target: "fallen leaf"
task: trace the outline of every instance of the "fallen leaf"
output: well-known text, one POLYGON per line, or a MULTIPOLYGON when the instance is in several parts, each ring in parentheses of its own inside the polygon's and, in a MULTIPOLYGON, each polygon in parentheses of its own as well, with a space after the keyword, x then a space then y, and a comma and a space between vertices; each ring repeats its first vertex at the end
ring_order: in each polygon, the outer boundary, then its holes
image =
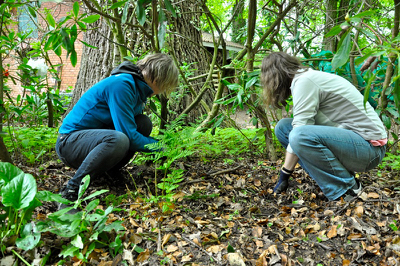
POLYGON ((346 259, 345 258, 342 262, 342 265, 345 266, 349 266, 350 265, 350 261, 346 259))
POLYGON ((230 266, 244 266, 246 265, 242 257, 237 253, 228 253, 227 255, 229 263, 230 266))
POLYGON ((172 235, 172 234, 169 233, 169 234, 164 235, 162 241, 162 246, 163 248, 165 244, 167 244, 169 240, 172 235))
POLYGON ((362 234, 356 233, 352 233, 354 234, 350 234, 347 238, 347 239, 352 240, 353 239, 357 239, 362 237, 362 234))
POLYGON ((327 233, 327 237, 330 238, 336 237, 337 235, 337 226, 333 225, 331 228, 331 230, 327 233))
POLYGON ((257 247, 262 248, 264 246, 263 241, 257 240, 255 242, 257 247))
POLYGON ((150 253, 149 249, 144 250, 146 251, 141 252, 138 256, 136 260, 138 262, 143 262, 147 260, 148 260, 149 256, 150 258, 150 253))
POLYGON ((357 206, 354 211, 354 212, 356 216, 361 217, 363 215, 364 211, 363 207, 361 206, 357 206))
POLYGON ((254 185, 258 187, 261 186, 261 181, 259 179, 255 179, 254 181, 254 185))
POLYGON ((179 249, 178 248, 176 245, 169 245, 169 247, 168 245, 166 249, 167 251, 167 252, 171 253, 179 249))
POLYGON ((374 192, 370 192, 369 194, 368 192, 368 198, 378 199, 380 197, 378 193, 374 192))
POLYGON ((256 238, 261 238, 262 236, 262 231, 263 231, 262 227, 256 227, 252 229, 252 236, 256 238))
POLYGON ((181 260, 181 262, 187 262, 191 261, 191 260, 193 256, 192 254, 188 254, 188 255, 183 256, 181 260))

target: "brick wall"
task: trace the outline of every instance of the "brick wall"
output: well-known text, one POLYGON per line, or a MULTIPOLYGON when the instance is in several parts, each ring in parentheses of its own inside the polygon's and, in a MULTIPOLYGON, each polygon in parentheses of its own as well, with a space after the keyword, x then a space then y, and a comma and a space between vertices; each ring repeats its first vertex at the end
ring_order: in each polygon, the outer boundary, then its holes
MULTIPOLYGON (((57 69, 61 78, 61 91, 64 91, 70 87, 74 88, 76 81, 80 66, 82 50, 82 44, 78 39, 84 39, 81 32, 75 42, 75 49, 78 55, 77 63, 75 67, 71 66, 70 60, 66 58, 66 52, 64 49, 61 57, 59 57, 53 53, 50 54, 50 59, 53 64, 63 64, 57 69)), ((40 13, 44 14, 45 9, 49 10, 56 21, 67 15, 72 9, 74 1, 70 0, 66 0, 61 3, 47 2, 42 3, 40 10, 40 13)), ((16 76, 16 69, 18 66, 18 62, 13 59, 13 53, 10 56, 6 57, 3 63, 3 68, 9 69, 10 75, 17 77, 16 76)), ((20 82, 13 83, 10 79, 7 79, 7 86, 11 88, 12 96, 15 96, 22 93, 23 89, 20 82)), ((16 22, 13 26, 14 31, 18 29, 19 12, 17 10, 13 10, 13 17, 16 22)), ((47 28, 46 23, 41 16, 37 16, 39 27, 45 29, 47 28)), ((30 38, 29 42, 35 42, 43 36, 39 29, 37 38, 30 38)), ((48 82, 49 86, 54 87, 57 82, 49 76, 48 82)), ((28 48, 29 44, 23 44, 18 48, 28 48)))

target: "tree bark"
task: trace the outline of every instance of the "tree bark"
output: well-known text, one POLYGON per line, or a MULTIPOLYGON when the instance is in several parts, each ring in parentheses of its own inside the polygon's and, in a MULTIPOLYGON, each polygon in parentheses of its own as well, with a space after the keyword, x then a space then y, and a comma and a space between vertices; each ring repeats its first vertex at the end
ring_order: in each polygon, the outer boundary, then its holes
POLYGON ((337 4, 337 0, 326 0, 325 21, 325 25, 323 43, 324 50, 326 50, 334 52, 336 51, 336 36, 326 37, 325 36, 336 24, 336 20, 338 15, 337 4))
MULTIPOLYGON (((175 9, 181 11, 177 18, 170 18, 171 22, 170 27, 171 31, 175 33, 171 40, 169 49, 173 50, 177 60, 180 65, 184 64, 189 65, 194 77, 208 72, 211 59, 205 51, 202 44, 202 38, 200 21, 200 17, 202 13, 200 6, 199 1, 195 0, 187 0, 185 1, 175 1, 175 9)), ((169 114, 169 120, 173 120, 183 112, 194 100, 198 96, 187 92, 186 88, 182 88, 178 94, 180 97, 170 100, 169 104, 170 109, 174 111, 169 114)), ((199 118, 207 113, 207 110, 202 106, 198 104, 197 108, 193 108, 187 115, 186 120, 187 123, 194 122, 199 118)), ((203 101, 209 106, 212 106, 214 90, 207 89, 202 97, 203 101)), ((190 84, 196 94, 200 92, 207 78, 196 79, 195 84, 190 84)), ((211 87, 213 83, 209 83, 211 87)))
POLYGON ((64 116, 68 113, 80 98, 84 92, 85 92, 96 83, 109 76, 114 66, 120 63, 120 61, 116 62, 114 60, 114 44, 108 40, 112 40, 112 33, 108 26, 103 19, 99 19, 93 26, 97 30, 92 30, 85 33, 83 41, 93 46, 98 47, 98 50, 84 45, 82 53, 81 66, 79 70, 77 81, 74 90, 70 106, 64 116))

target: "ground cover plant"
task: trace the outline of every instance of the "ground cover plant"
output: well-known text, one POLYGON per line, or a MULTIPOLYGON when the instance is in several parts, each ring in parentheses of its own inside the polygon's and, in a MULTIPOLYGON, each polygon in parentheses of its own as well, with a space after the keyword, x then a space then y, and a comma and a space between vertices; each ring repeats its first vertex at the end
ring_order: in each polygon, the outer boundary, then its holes
MULTIPOLYGON (((168 132, 171 143, 186 141, 187 154, 179 158, 169 157, 167 148, 164 154, 167 158, 155 160, 152 154, 143 154, 125 168, 126 180, 125 184, 116 184, 105 178, 90 181, 92 186, 82 188, 82 197, 78 202, 83 208, 78 216, 66 216, 56 210, 57 192, 75 171, 60 163, 53 152, 53 159, 43 163, 37 159, 37 166, 23 165, 24 172, 41 178, 36 181, 42 204, 35 206, 32 218, 27 220, 25 225, 35 228, 37 243, 28 252, 17 245, 9 244, 3 250, 3 261, 24 260, 29 264, 40 262, 44 265, 63 264, 109 265, 113 263, 123 265, 272 265, 278 263, 285 265, 348 265, 352 264, 369 265, 394 265, 398 259, 399 234, 398 177, 383 164, 380 169, 366 173, 360 173, 357 177, 366 185, 360 197, 349 203, 328 201, 316 185, 300 168, 296 169, 287 192, 281 195, 273 195, 272 187, 276 180, 280 162, 267 161, 262 155, 263 140, 257 138, 259 129, 246 129, 241 132, 228 128, 215 130, 215 136, 209 131, 196 136, 196 141, 190 140, 193 135, 177 130, 168 132), (392 179, 390 184, 384 179, 392 179), (160 167, 161 163, 168 167, 160 167)), ((33 235, 19 231, 20 238, 33 235)))

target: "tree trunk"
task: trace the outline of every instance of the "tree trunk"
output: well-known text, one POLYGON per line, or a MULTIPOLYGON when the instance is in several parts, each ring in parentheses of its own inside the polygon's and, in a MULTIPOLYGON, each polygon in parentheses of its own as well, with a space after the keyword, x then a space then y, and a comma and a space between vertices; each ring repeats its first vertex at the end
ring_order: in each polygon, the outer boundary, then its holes
MULTIPOLYGON (((182 66, 184 64, 189 65, 190 72, 193 72, 193 76, 198 76, 209 71, 210 58, 207 55, 202 44, 202 35, 200 31, 200 17, 202 13, 200 7, 198 0, 188 0, 186 1, 176 1, 175 9, 180 11, 180 15, 176 18, 171 18, 170 28, 172 32, 179 33, 172 37, 169 49, 173 51, 179 64, 182 66)), ((181 88, 181 91, 178 93, 179 97, 170 100, 169 105, 174 114, 169 114, 169 120, 173 120, 177 116, 190 105, 196 96, 187 92, 186 88, 181 88)), ((194 122, 203 115, 207 113, 206 109, 199 104, 197 108, 193 108, 186 118, 186 122, 194 122)), ((206 78, 202 78, 195 81, 192 85, 193 90, 197 93, 200 91, 205 82, 206 78)), ((208 106, 212 105, 214 90, 212 91, 207 91, 202 98, 208 106)))
POLYGON ((335 25, 338 13, 337 6, 337 0, 326 0, 325 22, 324 36, 323 43, 324 50, 326 50, 334 52, 336 51, 336 36, 326 37, 325 36, 335 25))
MULTIPOLYGON (((4 113, 5 111, 3 102, 4 100, 4 92, 3 71, 3 60, 1 52, 0 54, 0 134, 3 130, 3 119, 4 113)), ((0 135, 0 161, 13 163, 9 153, 6 146, 5 145, 2 137, 0 135)), ((0 22, 0 28, 2 27, 3 23, 3 16, 0 22)))
POLYGON ((237 9, 236 13, 235 18, 232 24, 232 32, 231 37, 232 35, 232 41, 238 43, 243 43, 240 36, 244 31, 244 29, 246 25, 246 21, 243 17, 244 7, 244 1, 242 0, 236 0, 235 6, 234 9, 235 10, 237 9))
POLYGON ((112 39, 112 33, 108 26, 102 18, 93 25, 94 30, 89 31, 85 33, 83 41, 93 46, 98 47, 98 50, 84 45, 83 48, 81 62, 81 66, 79 70, 78 76, 73 93, 71 103, 65 115, 68 113, 80 98, 84 92, 85 92, 96 83, 109 76, 114 66, 120 63, 120 61, 114 63, 114 52, 115 54, 114 45, 108 40, 112 39))

